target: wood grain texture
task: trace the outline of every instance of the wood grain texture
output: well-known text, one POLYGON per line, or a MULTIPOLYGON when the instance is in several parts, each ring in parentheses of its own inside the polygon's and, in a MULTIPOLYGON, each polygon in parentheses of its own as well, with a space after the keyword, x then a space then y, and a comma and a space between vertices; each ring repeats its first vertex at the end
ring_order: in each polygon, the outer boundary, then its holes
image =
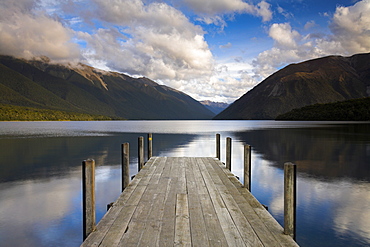
POLYGON ((291 237, 283 234, 283 229, 252 195, 218 159, 206 157, 152 157, 141 170, 122 193, 112 207, 98 224, 95 231, 91 233, 81 246, 236 246, 298 246, 291 237))

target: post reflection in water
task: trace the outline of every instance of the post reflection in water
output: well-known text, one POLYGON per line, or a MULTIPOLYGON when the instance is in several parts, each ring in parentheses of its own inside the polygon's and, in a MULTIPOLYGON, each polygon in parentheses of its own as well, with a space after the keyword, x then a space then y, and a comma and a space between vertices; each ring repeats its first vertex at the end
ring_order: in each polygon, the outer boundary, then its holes
POLYGON ((324 125, 307 123, 303 125, 290 123, 286 126, 280 122, 257 122, 251 127, 249 121, 216 121, 180 122, 168 122, 148 121, 135 123, 129 122, 99 122, 98 128, 90 121, 84 131, 83 123, 71 123, 71 127, 65 123, 50 127, 46 135, 27 135, 22 126, 23 135, 12 128, 12 134, 0 133, 0 237, 2 246, 79 246, 82 240, 81 161, 90 157, 96 160, 96 187, 97 221, 106 213, 106 205, 116 199, 120 193, 120 143, 130 142, 130 175, 137 173, 137 139, 140 135, 146 137, 147 132, 153 132, 153 156, 216 156, 215 133, 221 133, 221 160, 225 163, 225 153, 226 137, 232 137, 232 172, 243 180, 243 144, 252 145, 252 192, 259 201, 269 207, 269 212, 283 225, 283 164, 289 161, 297 164, 298 176, 297 227, 297 242, 302 246, 359 246, 370 245, 370 138, 370 124, 336 124, 324 125), (63 133, 63 128, 68 129, 68 134, 63 133))

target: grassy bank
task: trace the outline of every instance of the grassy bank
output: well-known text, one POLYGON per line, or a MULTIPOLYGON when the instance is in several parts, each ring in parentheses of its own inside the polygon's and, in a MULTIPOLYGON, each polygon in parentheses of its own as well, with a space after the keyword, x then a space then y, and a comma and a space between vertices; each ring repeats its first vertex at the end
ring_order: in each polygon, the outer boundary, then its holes
POLYGON ((0 121, 81 121, 104 120, 115 120, 113 118, 106 116, 71 112, 54 110, 43 109, 28 107, 10 105, 4 104, 0 104, 0 121))

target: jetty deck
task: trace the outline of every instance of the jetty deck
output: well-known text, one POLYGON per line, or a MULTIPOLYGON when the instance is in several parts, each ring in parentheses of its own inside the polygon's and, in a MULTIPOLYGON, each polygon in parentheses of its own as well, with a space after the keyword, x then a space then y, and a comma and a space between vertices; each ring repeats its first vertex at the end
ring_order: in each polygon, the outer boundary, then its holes
POLYGON ((106 214, 97 225, 95 230, 85 239, 81 246, 254 246, 299 246, 290 236, 283 234, 283 228, 254 197, 218 159, 209 157, 152 157, 129 184, 106 214))

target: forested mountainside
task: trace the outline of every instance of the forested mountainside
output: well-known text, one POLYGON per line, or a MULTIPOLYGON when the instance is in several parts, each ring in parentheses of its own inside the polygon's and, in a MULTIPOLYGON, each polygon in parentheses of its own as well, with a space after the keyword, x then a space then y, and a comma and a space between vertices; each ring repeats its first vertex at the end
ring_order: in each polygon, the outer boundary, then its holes
POLYGON ((72 113, 79 113, 93 115, 106 116, 110 119, 211 119, 215 114, 200 103, 185 93, 157 83, 147 78, 133 78, 122 73, 102 71, 83 64, 73 65, 62 65, 50 63, 47 58, 35 60, 27 60, 6 56, 0 56, 0 103, 8 109, 12 106, 72 113))

